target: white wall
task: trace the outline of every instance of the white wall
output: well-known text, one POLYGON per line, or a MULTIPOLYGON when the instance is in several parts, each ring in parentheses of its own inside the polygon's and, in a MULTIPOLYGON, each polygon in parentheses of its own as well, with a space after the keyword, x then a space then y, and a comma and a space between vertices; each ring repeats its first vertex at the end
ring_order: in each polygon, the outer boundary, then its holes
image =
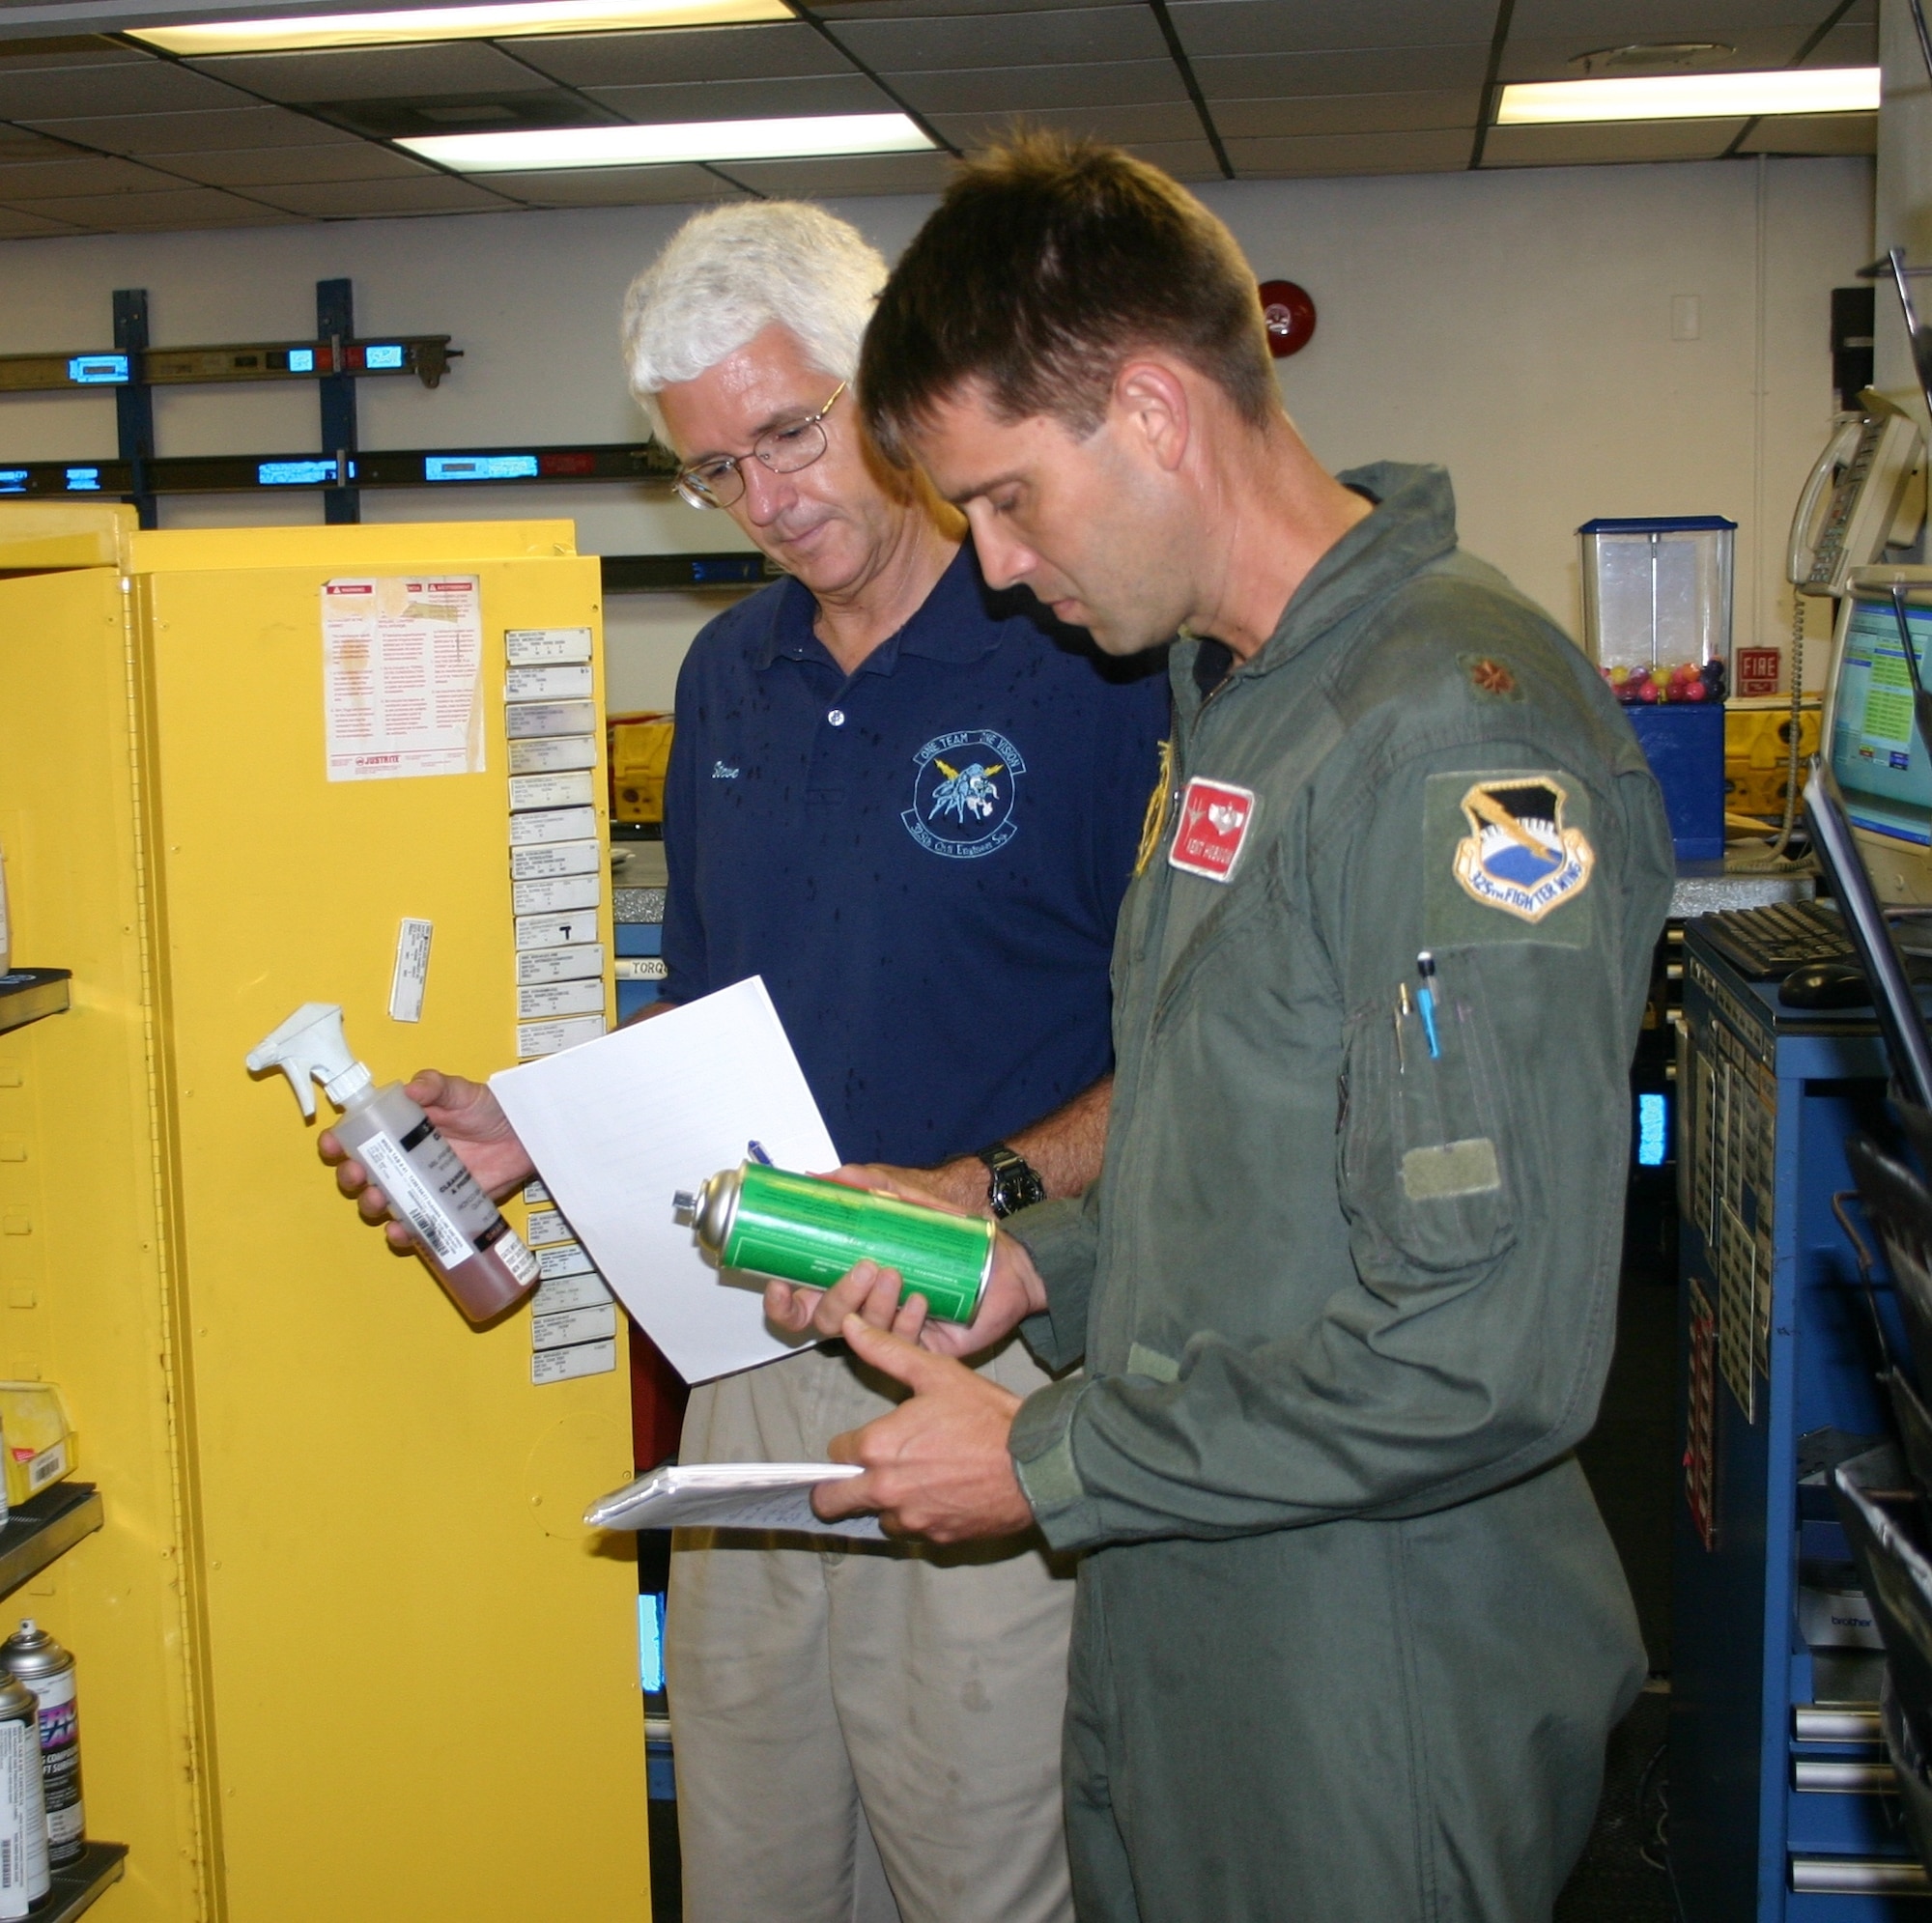
MULTIPOLYGON (((1722 513, 1740 523, 1737 637, 1782 641, 1791 617, 1778 552, 1796 493, 1830 421, 1829 291, 1871 256, 1871 172, 1862 159, 1804 159, 1226 184, 1204 190, 1247 248, 1260 275, 1301 280, 1321 310, 1315 342, 1281 370, 1288 405, 1321 457, 1338 467, 1382 457, 1443 461, 1455 475, 1464 538, 1574 630, 1577 619, 1575 526, 1595 515, 1722 513), (1671 299, 1698 297, 1700 337, 1671 339, 1671 299)), ((148 287, 156 345, 301 336, 310 330, 316 278, 352 275, 360 331, 450 332, 467 355, 436 393, 400 379, 362 382, 362 441, 371 448, 641 438, 615 353, 615 316, 624 286, 682 217, 683 210, 651 208, 382 221, 197 234, 13 241, 0 245, 0 353, 106 347, 111 289, 148 287)), ((728 522, 638 489, 564 488, 365 495, 369 519, 574 515, 587 552, 741 547, 728 522)), ((305 385, 160 392, 156 435, 161 453, 296 452, 316 445, 315 395, 305 385)), ((611 603, 612 701, 625 707, 667 704, 680 651, 716 598, 621 596, 611 603)), ((115 444, 111 397, 0 397, 0 460, 105 456, 115 444)), ((892 256, 932 203, 901 197, 837 204, 892 256)), ((163 501, 164 526, 263 519, 253 496, 163 501)), ((275 501, 277 520, 320 520, 316 496, 275 501)))

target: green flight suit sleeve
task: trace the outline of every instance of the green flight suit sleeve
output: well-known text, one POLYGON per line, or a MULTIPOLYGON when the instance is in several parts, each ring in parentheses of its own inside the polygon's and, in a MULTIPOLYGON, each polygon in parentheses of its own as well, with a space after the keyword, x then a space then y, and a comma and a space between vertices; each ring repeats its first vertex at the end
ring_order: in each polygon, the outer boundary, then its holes
MULTIPOLYGON (((1665 890, 1659 809, 1646 773, 1565 767, 1543 742, 1494 740, 1391 755, 1378 779, 1315 799, 1302 828, 1308 891, 1343 1027, 1335 1175, 1355 1277, 1279 1337, 1244 1346, 1198 1324, 1169 1379, 1131 1371, 1054 1384, 1024 1403, 1009 1444, 1021 1481, 1048 1541, 1058 1549, 1167 1536, 1224 1537, 1334 1519, 1427 1513, 1509 1484, 1556 1459, 1592 1426, 1612 1343, 1629 1124, 1628 1067, 1665 890), (1418 952, 1432 950, 1435 1042, 1421 1009, 1418 952)), ((1220 995, 1267 995, 1266 979, 1217 982, 1220 995)))
POLYGON ((1047 1289, 1048 1310, 1022 1322, 1020 1335, 1044 1368, 1056 1373, 1080 1360, 1086 1348, 1089 1306, 1097 1251, 1099 1182, 1095 1180, 1081 1197, 1044 1202, 1022 1212, 1006 1225, 1005 1231, 1025 1247, 1047 1289))

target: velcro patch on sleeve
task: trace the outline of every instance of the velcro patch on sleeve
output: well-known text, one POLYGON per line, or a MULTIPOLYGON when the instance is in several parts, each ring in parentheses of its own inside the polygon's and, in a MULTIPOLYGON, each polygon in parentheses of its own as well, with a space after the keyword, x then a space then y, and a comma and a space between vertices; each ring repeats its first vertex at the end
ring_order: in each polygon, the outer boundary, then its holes
POLYGON ((1574 775, 1512 770, 1431 776, 1425 789, 1426 941, 1437 948, 1529 941, 1572 947, 1588 947, 1593 934, 1593 879, 1597 859, 1591 836, 1591 798, 1574 775))
POLYGON ((1497 1191, 1501 1186, 1500 1169, 1493 1141, 1486 1136, 1414 1148, 1404 1154, 1400 1176, 1406 1197, 1412 1202, 1450 1200, 1497 1191))

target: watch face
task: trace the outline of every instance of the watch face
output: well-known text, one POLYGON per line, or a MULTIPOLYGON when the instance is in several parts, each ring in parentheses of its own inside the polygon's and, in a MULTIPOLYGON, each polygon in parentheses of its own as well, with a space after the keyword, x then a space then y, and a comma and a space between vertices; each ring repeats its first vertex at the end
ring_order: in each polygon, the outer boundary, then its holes
POLYGON ((1045 1198, 1044 1185, 1037 1174, 1022 1160, 996 1171, 991 1187, 991 1201, 996 1213, 1003 1218, 1037 1203, 1045 1198))

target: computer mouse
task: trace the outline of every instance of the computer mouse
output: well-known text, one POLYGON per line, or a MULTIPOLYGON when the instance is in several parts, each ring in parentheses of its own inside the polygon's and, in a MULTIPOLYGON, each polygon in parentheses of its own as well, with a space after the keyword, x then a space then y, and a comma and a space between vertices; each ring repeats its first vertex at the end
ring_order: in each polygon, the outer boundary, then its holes
POLYGON ((1801 966, 1785 977, 1778 990, 1778 1001, 1786 1006, 1810 1009, 1836 1009, 1869 1005, 1872 998, 1864 971, 1855 963, 1844 961, 1817 961, 1801 966))

